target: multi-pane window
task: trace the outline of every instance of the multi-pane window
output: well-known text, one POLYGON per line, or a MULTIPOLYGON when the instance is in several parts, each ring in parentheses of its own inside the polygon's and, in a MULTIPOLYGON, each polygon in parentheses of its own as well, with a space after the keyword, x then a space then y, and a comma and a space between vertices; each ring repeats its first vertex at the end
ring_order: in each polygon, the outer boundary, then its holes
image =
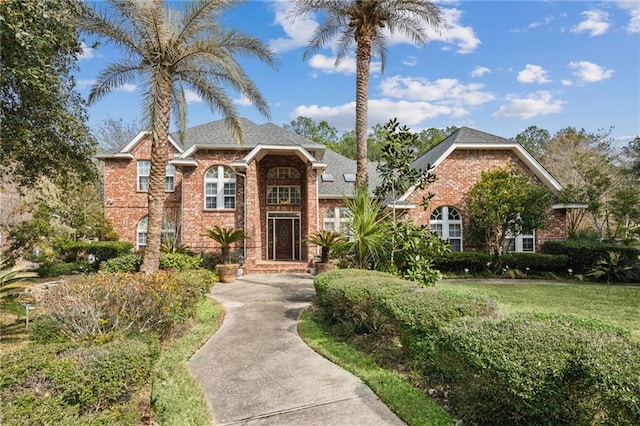
POLYGON ((334 231, 339 232, 347 236, 349 232, 349 221, 351 216, 348 208, 344 207, 335 207, 333 208, 329 208, 326 212, 323 219, 323 229, 327 231, 334 231))
POLYGON ((300 179, 301 175, 299 171, 292 167, 274 167, 269 170, 267 174, 267 179, 300 179))
POLYGON ((149 179, 151 164, 151 160, 139 160, 137 163, 137 191, 149 191, 149 179))
POLYGON ((205 209, 235 209, 236 197, 236 173, 231 169, 221 165, 210 167, 205 176, 204 182, 205 192, 205 209))
POLYGON ((175 166, 171 164, 167 164, 166 167, 165 189, 165 191, 174 191, 175 189, 175 166))
MULTIPOLYGON (((147 243, 148 216, 144 216, 139 222, 137 228, 137 249, 143 249, 146 247, 147 243)), ((163 219, 162 225, 161 236, 161 241, 175 240, 176 236, 176 228, 175 223, 169 220, 163 219)))
MULTIPOLYGON (((151 165, 151 160, 139 160, 137 163, 137 187, 138 191, 149 191, 149 180, 151 165)), ((165 191, 175 191, 175 167, 171 164, 166 164, 165 191)))
POLYGON ((301 204, 301 193, 300 186, 267 186, 267 204, 301 204))
POLYGON ((462 218, 460 212, 455 208, 447 206, 442 206, 434 210, 430 217, 430 230, 441 238, 449 241, 452 251, 462 251, 462 243, 463 239, 462 230, 462 218))
POLYGON ((534 232, 525 232, 514 237, 512 236, 507 236, 505 239, 505 252, 535 252, 535 237, 534 232))

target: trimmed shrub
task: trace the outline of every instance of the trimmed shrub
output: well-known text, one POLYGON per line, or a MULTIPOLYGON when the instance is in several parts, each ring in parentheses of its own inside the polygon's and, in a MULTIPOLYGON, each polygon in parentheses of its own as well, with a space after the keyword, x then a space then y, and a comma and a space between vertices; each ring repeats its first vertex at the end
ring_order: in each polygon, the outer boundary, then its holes
POLYGON ((426 291, 407 293, 402 293, 391 295, 382 302, 384 309, 399 325, 401 343, 410 359, 425 373, 431 375, 438 370, 435 360, 434 342, 440 334, 440 330, 450 322, 456 319, 464 317, 490 317, 495 315, 497 311, 497 303, 488 296, 458 290, 446 289, 430 290, 426 291))
POLYGON ((441 271, 447 273, 461 273, 468 269, 468 272, 475 273, 481 273, 487 269, 487 265, 491 260, 490 256, 485 252, 467 251, 461 252, 452 252, 434 259, 435 267, 441 271))
POLYGON ((390 274, 372 271, 340 269, 318 275, 314 281, 316 292, 314 298, 314 306, 318 308, 322 320, 327 324, 349 324, 351 333, 362 334, 379 331, 384 325, 389 323, 389 318, 379 308, 380 300, 391 295, 409 291, 416 291, 419 287, 414 283, 400 279, 390 274))
POLYGON ((116 340, 108 344, 88 347, 73 347, 67 344, 32 344, 20 350, 0 356, 0 408, 3 424, 114 424, 139 424, 141 415, 136 412, 133 400, 140 388, 150 376, 160 351, 158 339, 137 337, 116 340))
POLYGON ((63 275, 70 275, 87 272, 93 270, 90 264, 86 262, 69 262, 67 263, 54 263, 38 268, 37 272, 40 277, 50 278, 51 277, 57 277, 63 275))
POLYGON ((640 424, 640 360, 637 355, 640 350, 640 344, 633 342, 623 330, 597 321, 561 314, 521 314, 501 319, 480 320, 467 318, 452 323, 443 328, 435 343, 438 362, 451 384, 451 401, 457 412, 470 423, 489 424, 615 424, 625 425, 640 424))
POLYGON ((58 343, 63 342, 66 340, 62 332, 58 323, 48 316, 40 316, 31 322, 29 329, 29 336, 31 340, 40 343, 58 343))
POLYGON ((619 253, 623 257, 630 259, 634 259, 637 264, 640 250, 633 248, 611 243, 605 243, 597 241, 583 240, 569 240, 565 241, 546 241, 542 247, 542 252, 546 254, 566 255, 568 257, 567 268, 571 268, 574 274, 587 274, 599 259, 604 259, 609 257, 609 252, 619 253))
POLYGON ((138 272, 142 263, 142 255, 138 254, 125 254, 108 260, 100 264, 100 270, 107 272, 111 272, 115 273, 120 272, 138 272))
POLYGON ((523 272, 536 273, 552 272, 566 274, 568 266, 567 267, 568 257, 565 255, 556 255, 537 253, 511 253, 500 256, 501 264, 513 269, 518 269, 523 272))
POLYGON ((95 256, 97 266, 101 262, 127 254, 130 254, 133 248, 133 244, 121 241, 100 241, 98 242, 93 242, 88 245, 86 250, 86 254, 95 256))
POLYGON ((192 256, 188 254, 180 253, 161 253, 160 258, 160 269, 173 269, 179 271, 194 270, 202 268, 202 258, 199 256, 192 256))

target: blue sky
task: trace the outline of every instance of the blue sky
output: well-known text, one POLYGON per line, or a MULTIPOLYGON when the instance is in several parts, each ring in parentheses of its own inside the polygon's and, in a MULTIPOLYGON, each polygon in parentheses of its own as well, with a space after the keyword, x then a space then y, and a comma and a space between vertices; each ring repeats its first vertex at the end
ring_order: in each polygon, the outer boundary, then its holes
MULTIPOLYGON (((615 126, 612 136, 622 145, 640 133, 640 1, 449 1, 435 2, 441 7, 447 26, 439 33, 429 30, 430 40, 425 46, 416 46, 399 37, 390 37, 385 73, 381 73, 376 57, 372 66, 369 94, 369 127, 395 117, 415 131, 433 127, 466 126, 510 138, 532 125, 554 132, 571 125, 592 132, 615 126)), ((258 61, 243 61, 246 70, 270 104, 272 122, 281 126, 302 115, 318 121, 325 120, 340 131, 354 128, 355 62, 353 56, 347 58, 336 69, 330 45, 305 62, 302 58, 308 40, 320 17, 290 22, 287 16, 288 1, 248 1, 224 15, 224 24, 259 38, 278 53, 278 68, 273 69, 258 61)), ((142 116, 138 85, 126 85, 89 108, 91 127, 108 117, 121 118, 128 122, 142 116)), ((93 79, 104 66, 120 54, 108 45, 94 49, 86 48, 76 75, 79 92, 86 97, 93 79)), ((209 110, 194 93, 188 95, 188 125, 192 126, 218 119, 220 115, 209 110)), ((228 92, 236 101, 239 114, 258 123, 268 121, 236 93, 228 92)))

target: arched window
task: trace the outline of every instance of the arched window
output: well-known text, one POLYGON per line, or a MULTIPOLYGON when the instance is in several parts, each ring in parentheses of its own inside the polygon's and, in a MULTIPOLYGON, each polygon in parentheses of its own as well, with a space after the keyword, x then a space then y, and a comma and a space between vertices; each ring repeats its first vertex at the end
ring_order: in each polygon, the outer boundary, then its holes
POLYGON ((267 176, 268 179, 300 179, 301 175, 299 171, 292 167, 273 167, 268 171, 267 176))
MULTIPOLYGON (((139 222, 137 227, 137 231, 136 246, 138 250, 146 248, 147 241, 148 216, 144 216, 139 222)), ((163 219, 162 225, 161 238, 162 241, 166 241, 171 239, 175 240, 176 236, 176 226, 174 222, 166 219, 163 219)))
POLYGON ((348 223, 351 215, 349 209, 345 207, 334 207, 328 209, 325 214, 323 220, 323 229, 327 231, 334 231, 339 232, 345 235, 348 235, 348 223))
POLYGON ((462 251, 462 220, 460 212, 455 208, 447 206, 443 206, 435 209, 430 216, 430 229, 431 231, 449 242, 453 251, 462 251))
POLYGON ((206 173, 204 181, 205 195, 205 209, 211 210, 214 209, 235 209, 236 197, 236 175, 234 171, 226 166, 219 165, 211 167, 206 173))

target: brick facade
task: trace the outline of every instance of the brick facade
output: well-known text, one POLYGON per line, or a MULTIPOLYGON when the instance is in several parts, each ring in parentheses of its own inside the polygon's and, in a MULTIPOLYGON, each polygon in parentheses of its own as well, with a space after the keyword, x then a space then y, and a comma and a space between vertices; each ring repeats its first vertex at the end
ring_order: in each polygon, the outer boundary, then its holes
MULTIPOLYGON (((267 147, 257 155, 249 158, 246 163, 238 162, 246 157, 251 148, 211 147, 191 150, 189 161, 177 162, 175 177, 175 191, 167 192, 165 198, 165 211, 174 212, 180 225, 178 229, 181 243, 197 252, 217 249, 214 241, 203 235, 214 225, 241 228, 247 233, 248 239, 234 248, 246 254, 245 271, 251 272, 261 263, 269 262, 271 250, 269 232, 275 228, 278 214, 287 216, 284 221, 299 216, 299 232, 295 230, 299 243, 299 250, 291 260, 299 263, 310 262, 317 253, 317 248, 306 244, 303 238, 323 227, 323 219, 328 209, 345 206, 342 198, 324 198, 319 191, 319 175, 324 170, 298 149, 275 149, 267 147), (205 209, 205 175, 210 168, 220 165, 234 169, 236 173, 236 192, 235 209, 205 209), (270 205, 267 201, 267 186, 300 186, 300 203, 279 202, 270 205), (300 177, 277 178, 268 176, 270 170, 277 167, 294 168, 300 177)), ((504 166, 509 163, 537 179, 535 175, 512 148, 486 149, 477 148, 455 149, 437 166, 435 182, 426 189, 413 192, 406 201, 419 206, 407 211, 407 217, 420 224, 428 224, 430 213, 436 208, 443 206, 455 207, 462 215, 464 240, 464 226, 468 221, 465 198, 470 189, 480 178, 482 172, 504 166), (435 194, 426 212, 420 206, 422 199, 429 192, 435 194)), ((124 155, 104 157, 104 183, 105 215, 119 234, 121 240, 136 244, 138 222, 147 215, 147 192, 137 190, 137 160, 150 160, 150 141, 143 138, 124 155)), ((566 214, 564 210, 550 211, 547 229, 536 231, 536 252, 544 240, 566 238, 566 214)), ((170 158, 180 153, 170 143, 170 158)), ((471 248, 465 240, 464 249, 471 248)))

